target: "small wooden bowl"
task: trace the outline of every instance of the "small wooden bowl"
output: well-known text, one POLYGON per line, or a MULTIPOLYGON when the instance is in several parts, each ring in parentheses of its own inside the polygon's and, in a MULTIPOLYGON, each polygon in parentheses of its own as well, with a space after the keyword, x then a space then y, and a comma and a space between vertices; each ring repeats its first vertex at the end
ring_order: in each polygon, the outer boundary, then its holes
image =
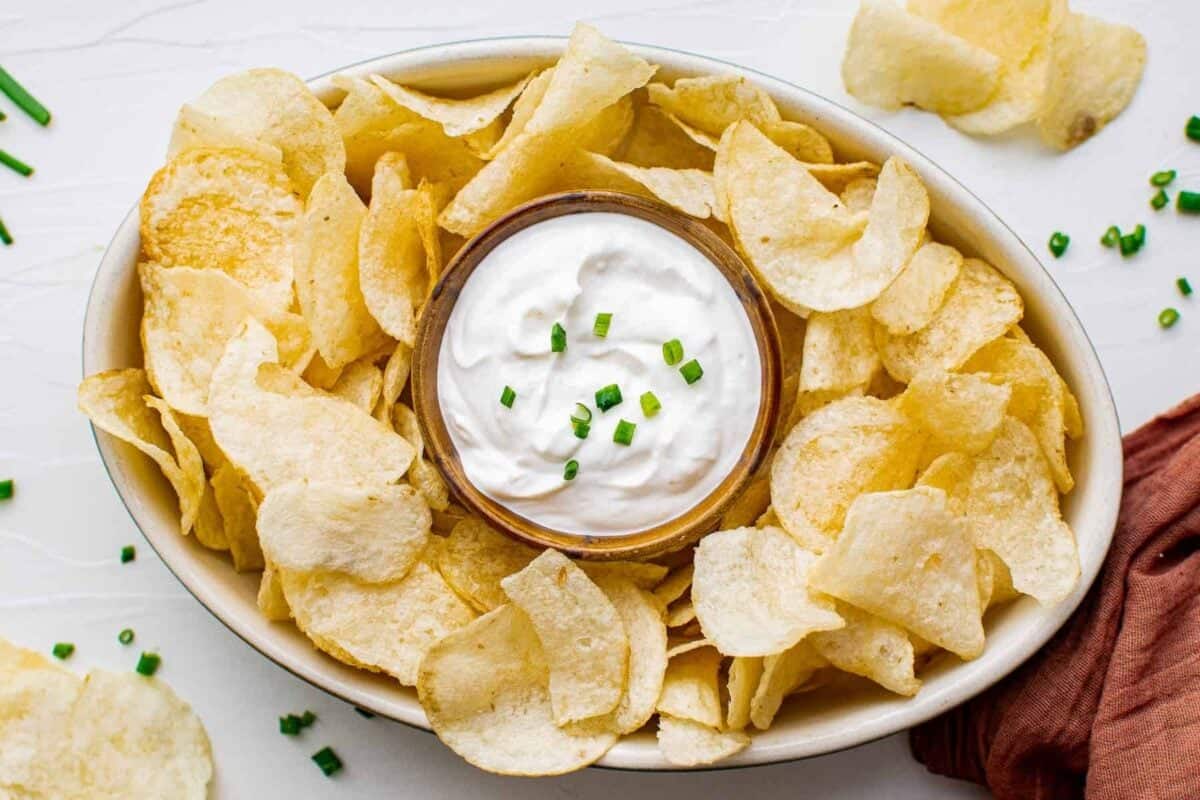
POLYGON ((781 388, 781 350, 768 300, 738 255, 704 224, 661 203, 616 192, 582 191, 550 195, 522 205, 491 224, 462 247, 447 268, 422 313, 415 343, 412 378, 413 401, 428 454, 460 501, 496 529, 530 546, 555 548, 572 557, 601 560, 644 558, 680 549, 715 528, 725 510, 735 500, 767 456, 773 441, 781 388), (741 456, 725 479, 693 508, 668 521, 642 531, 616 536, 589 536, 549 529, 519 514, 479 491, 466 476, 440 410, 437 370, 442 339, 449 316, 465 284, 477 266, 501 242, 522 229, 551 218, 585 212, 616 212, 647 220, 683 238, 705 255, 729 282, 745 310, 753 330, 761 360, 761 401, 755 423, 741 456))

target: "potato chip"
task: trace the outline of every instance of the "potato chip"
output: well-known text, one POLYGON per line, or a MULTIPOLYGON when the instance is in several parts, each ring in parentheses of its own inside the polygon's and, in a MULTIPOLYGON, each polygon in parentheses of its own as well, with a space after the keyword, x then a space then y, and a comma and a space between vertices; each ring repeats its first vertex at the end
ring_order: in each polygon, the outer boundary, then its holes
POLYGON ((659 82, 647 86, 650 101, 687 125, 719 138, 728 127, 742 119, 761 129, 781 121, 781 116, 774 102, 765 91, 744 77, 732 75, 711 75, 676 80, 671 88, 659 82))
POLYGON ((343 367, 334 368, 325 363, 319 352, 314 352, 312 358, 302 373, 303 380, 315 388, 321 389, 326 391, 332 388, 340 377, 343 367))
POLYGON ((667 609, 666 623, 669 628, 678 628, 686 625, 696 619, 696 611, 693 603, 690 598, 683 598, 678 601, 667 609))
POLYGON ((310 328, 314 343, 328 367, 341 367, 383 346, 386 342, 385 334, 368 309, 361 290, 359 272, 359 236, 367 211, 343 175, 330 172, 318 180, 308 198, 295 255, 296 292, 301 311, 310 328))
POLYGON ((190 104, 193 108, 216 117, 239 134, 278 148, 283 155, 283 166, 301 198, 307 197, 311 188, 322 175, 331 172, 342 173, 346 164, 346 153, 330 112, 296 75, 277 69, 253 69, 220 79, 190 104))
POLYGON ((720 530, 729 530, 749 526, 765 512, 770 503, 770 491, 769 470, 762 469, 722 516, 719 525, 720 530))
POLYGON ((0 750, 0 796, 8 798, 34 798, 54 796, 40 792, 51 789, 62 776, 60 771, 69 758, 70 735, 68 722, 71 710, 81 690, 81 681, 75 674, 36 652, 18 647, 0 637, 0 740, 5 744, 0 750))
POLYGON ((653 590, 661 583, 668 573, 668 567, 648 562, 620 561, 576 561, 575 563, 594 581, 619 579, 631 582, 639 589, 653 590))
POLYGON ((402 342, 397 342, 395 348, 389 357, 384 368, 380 399, 375 412, 375 417, 387 425, 391 425, 391 412, 408 381, 412 365, 412 348, 402 342))
POLYGON ((355 406, 367 414, 372 414, 380 398, 383 386, 383 372, 370 361, 369 356, 346 365, 336 382, 329 389, 329 393, 355 406))
POLYGON ((690 216, 705 219, 713 215, 715 203, 712 174, 694 169, 677 170, 660 167, 640 167, 612 160, 602 155, 581 151, 576 154, 558 179, 562 189, 584 189, 618 191, 659 200, 690 216))
POLYGON ((974 111, 956 115, 947 115, 942 118, 951 126, 965 133, 975 135, 994 135, 1003 133, 1034 119, 1041 109, 1047 82, 1050 57, 1048 42, 1039 45, 1037 50, 1025 63, 1004 69, 998 91, 986 105, 974 111))
POLYGON ((670 659, 701 648, 713 646, 711 642, 701 637, 698 631, 686 633, 678 631, 668 631, 667 656, 670 659))
POLYGON ((207 548, 223 552, 230 550, 230 543, 226 532, 225 523, 217 501, 215 491, 209 481, 204 487, 198 514, 193 525, 193 530, 197 542, 207 548))
POLYGON ((418 560, 402 579, 385 583, 365 583, 338 572, 295 572, 281 569, 279 573, 285 597, 299 628, 321 649, 343 660, 342 654, 350 656, 348 663, 392 675, 404 685, 415 685, 421 660, 432 645, 447 635, 467 625, 476 615, 450 588, 436 571, 418 560))
POLYGON ((1063 150, 1076 146, 1097 132, 1123 111, 1131 100, 1141 80, 1146 60, 1146 41, 1140 34, 1128 26, 1107 22, 1080 13, 1069 13, 1055 31, 1050 47, 1049 75, 1037 124, 1042 141, 1063 150))
POLYGON ((343 573, 365 583, 383 583, 401 580, 419 559, 428 541, 432 522, 429 509, 415 490, 403 485, 364 486, 354 483, 296 481, 276 487, 266 495, 259 509, 257 527, 265 555, 281 570, 300 572, 329 571, 343 573))
POLYGON ((890 336, 882 326, 876 329, 876 344, 885 368, 897 380, 907 383, 921 370, 928 368, 952 371, 962 366, 975 352, 1019 321, 1023 314, 1023 301, 1013 285, 989 265, 976 259, 965 259, 959 277, 947 293, 944 301, 928 325, 912 334, 905 336, 890 336))
POLYGON ((393 429, 414 447, 415 453, 414 460, 409 470, 409 481, 418 491, 430 507, 439 511, 445 511, 449 506, 449 489, 440 472, 424 456, 424 442, 416 415, 411 409, 403 404, 397 404, 393 407, 392 422, 393 429))
POLYGON ((750 724, 751 703, 763 673, 763 657, 734 657, 729 665, 727 684, 728 703, 725 728, 729 730, 742 730, 750 724))
POLYGON ((458 137, 477 132, 494 122, 523 90, 532 76, 527 76, 513 83, 483 94, 464 99, 456 99, 436 97, 392 82, 379 75, 372 75, 370 79, 378 87, 396 104, 426 119, 439 123, 447 136, 458 137))
POLYGON ((856 499, 848 511, 841 535, 810 572, 811 586, 912 631, 967 660, 982 653, 984 642, 974 547, 967 526, 948 510, 944 491, 924 486, 908 490, 865 494, 856 499))
POLYGON ((550 673, 549 686, 554 721, 562 725, 609 713, 616 708, 622 696, 629 659, 629 644, 616 609, 599 588, 565 556, 555 550, 546 550, 521 571, 502 580, 501 587, 510 600, 528 615, 543 646, 550 673))
POLYGON ((257 511, 247 490, 231 464, 226 462, 215 470, 211 478, 211 489, 222 519, 224 534, 237 572, 261 570, 265 565, 256 525, 257 511))
POLYGON ((816 651, 838 669, 865 677, 898 694, 912 696, 916 694, 921 684, 914 671, 914 650, 906 632, 900 627, 845 603, 837 603, 837 612, 845 621, 845 626, 837 630, 814 633, 809 640, 816 651))
POLYGON ((913 105, 938 113, 959 114, 980 108, 990 100, 999 85, 1002 66, 999 58, 927 20, 908 12, 890 0, 863 0, 850 30, 842 67, 842 78, 848 92, 864 103, 890 109, 913 105))
MULTIPOLYGON (((877 187, 877 177, 855 177, 847 182, 844 188, 838 193, 843 204, 852 212, 867 212, 877 187)), ((903 276, 903 271, 897 280, 903 276)))
POLYGON ((833 165, 833 154, 831 145, 819 131, 802 123, 786 120, 767 123, 761 127, 763 132, 777 145, 799 160, 811 164, 810 170, 820 165, 833 165))
POLYGON ((881 169, 880 165, 867 161, 844 163, 805 163, 805 167, 813 177, 817 179, 828 191, 839 194, 854 181, 876 178, 880 175, 881 169))
POLYGON ((521 571, 538 555, 536 551, 495 531, 478 518, 471 516, 456 525, 437 552, 437 567, 456 592, 480 612, 490 611, 509 602, 500 584, 503 578, 521 571))
POLYGON ((257 605, 264 617, 270 621, 288 621, 292 619, 292 614, 283 591, 282 582, 279 573, 270 562, 266 562, 257 595, 257 605))
POLYGON ((667 634, 662 615, 662 608, 652 594, 638 587, 632 581, 614 575, 593 576, 593 580, 616 609, 629 644, 629 660, 624 692, 616 708, 612 713, 612 727, 620 734, 631 733, 643 727, 654 713, 662 689, 667 662, 667 634))
POLYGON ((714 728, 720 728, 723 722, 718 675, 722 656, 713 646, 698 646, 672 655, 668 664, 661 694, 657 703, 657 712, 681 719, 686 719, 714 728))
POLYGON ((287 312, 293 298, 293 243, 302 208, 282 168, 235 150, 195 149, 176 156, 155 174, 142 197, 140 208, 141 251, 145 259, 170 267, 179 266, 220 270, 248 288, 268 310, 287 312))
POLYGON ((837 535, 850 505, 861 493, 908 487, 913 480, 922 438, 908 419, 885 402, 872 397, 850 397, 829 404, 801 420, 791 431, 777 453, 771 472, 772 506, 786 531, 804 547, 815 552, 823 552, 837 535))
POLYGON ((685 719, 676 718, 665 714, 660 716, 657 737, 659 749, 664 759, 675 766, 690 767, 711 764, 732 756, 748 747, 750 743, 750 737, 738 730, 724 731, 685 719))
POLYGON ((694 562, 690 561, 671 572, 654 590, 655 597, 666 607, 670 605, 684 595, 691 587, 694 575, 694 562))
POLYGON ((954 451, 972 454, 980 452, 990 445, 1003 423, 1012 393, 1008 386, 992 384, 982 376, 928 370, 917 374, 901 396, 900 408, 928 434, 927 452, 934 455, 954 451))
POLYGON ((185 103, 177 114, 168 149, 168 160, 188 150, 207 148, 238 150, 252 155, 262 160, 282 167, 283 155, 278 146, 242 133, 225 118, 185 103))
POLYGON ((963 263, 963 256, 955 248, 929 241, 920 247, 897 277, 870 306, 871 316, 893 336, 906 336, 925 328, 932 321, 958 277, 963 263))
POLYGON ((696 169, 708 172, 712 170, 715 149, 696 142, 667 114, 662 109, 648 103, 635 104, 635 122, 619 154, 622 161, 639 167, 660 167, 672 169, 696 169))
POLYGON ((827 391, 843 391, 866 386, 881 367, 873 336, 873 328, 870 311, 865 307, 827 313, 815 312, 809 318, 803 346, 804 357, 800 375, 799 389, 804 392, 827 391))
POLYGON ((417 686, 419 697, 434 731, 443 742, 472 765, 493 772, 510 775, 557 775, 581 768, 601 758, 619 738, 600 721, 558 727, 552 715, 546 654, 529 618, 515 605, 504 605, 433 644, 422 663, 417 686))
POLYGON ((141 334, 147 377, 171 407, 183 413, 203 417, 207 412, 207 400, 212 371, 229 341, 240 330, 247 317, 254 317, 270 330, 279 343, 282 362, 287 366, 301 368, 312 353, 307 325, 299 315, 275 310, 263 304, 246 287, 219 271, 186 267, 164 267, 150 262, 137 266, 144 299, 141 334))
POLYGON ((814 631, 837 629, 844 624, 830 600, 810 594, 807 589, 807 576, 817 556, 801 548, 782 528, 744 528, 714 533, 703 538, 696 550, 692 597, 703 633, 726 656, 764 656, 782 652, 814 631))
POLYGON ((512 112, 509 122, 497 142, 480 156, 486 160, 492 160, 520 134, 524 132, 545 95, 553 76, 554 69, 551 67, 540 72, 533 76, 513 104, 512 112))
POLYGON ((811 679, 815 672, 829 663, 816 651, 808 641, 802 641, 796 645, 781 653, 764 658, 762 674, 751 702, 750 720, 758 730, 768 730, 779 710, 785 697, 800 688, 811 679))

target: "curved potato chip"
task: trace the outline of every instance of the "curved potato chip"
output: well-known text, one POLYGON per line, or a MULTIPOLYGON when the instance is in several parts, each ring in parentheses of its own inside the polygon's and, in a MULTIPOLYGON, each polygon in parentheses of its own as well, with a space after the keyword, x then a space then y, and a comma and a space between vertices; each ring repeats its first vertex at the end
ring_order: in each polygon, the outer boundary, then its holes
POLYGON ((929 325, 958 277, 963 263, 963 256, 955 248, 929 241, 920 247, 896 278, 870 306, 871 316, 893 336, 909 335, 929 325))
POLYGON ((873 327, 869 310, 864 307, 834 312, 814 312, 809 318, 804 340, 799 390, 805 392, 828 391, 844 391, 868 385, 881 367, 873 336, 873 327))
POLYGON ((962 114, 942 116, 944 120, 955 129, 971 135, 996 135, 1033 120, 1042 108, 1050 64, 1050 54, 1046 43, 1042 43, 1026 63, 1007 68, 1003 71, 999 88, 995 96, 982 108, 962 114))
POLYGON ((899 627, 846 603, 837 603, 837 612, 845 621, 845 627, 837 630, 814 633, 809 640, 817 652, 838 669, 865 677, 898 694, 912 696, 918 692, 921 684, 914 671, 914 648, 906 632, 899 627))
POLYGON ((763 657, 734 657, 730 663, 727 682, 728 704, 725 727, 729 730, 743 730, 750 722, 751 705, 763 672, 763 657))
POLYGON ((678 649, 669 659, 661 694, 655 707, 659 713, 693 721, 713 728, 720 728, 723 721, 718 676, 722 655, 707 642, 691 647, 678 649))
POLYGON ((224 118, 185 103, 177 114, 168 149, 168 159, 189 150, 203 148, 230 149, 242 151, 282 168, 283 159, 282 151, 275 145, 241 133, 224 118))
POLYGON ((172 159, 153 176, 140 202, 141 251, 147 259, 169 267, 181 266, 220 270, 247 287, 268 308, 283 313, 291 306, 293 294, 293 241, 302 208, 281 168, 239 151, 201 148, 187 151, 172 159))
POLYGON ((387 425, 391 425, 392 410, 408 381, 412 365, 412 348, 402 342, 397 342, 395 348, 389 357, 384 368, 380 400, 375 412, 376 418, 387 425))
POLYGON ((449 489, 438 469, 424 457, 424 442, 415 413, 408 407, 402 404, 397 404, 393 407, 392 419, 393 429, 410 443, 415 451, 414 461, 409 470, 409 482, 422 496, 431 508, 438 511, 445 511, 450 505, 449 489))
POLYGON ((890 0, 863 0, 849 32, 842 68, 842 78, 848 92, 864 103, 890 109, 913 105, 938 113, 959 114, 980 108, 990 100, 999 85, 1001 66, 1000 58, 923 18, 908 12, 890 0))
POLYGON ((929 368, 950 371, 959 368, 978 350, 989 342, 1003 335, 1006 330, 1020 320, 1023 314, 1023 300, 1013 285, 990 265, 976 259, 966 259, 963 264, 959 277, 948 292, 944 301, 930 322, 923 328, 907 336, 890 336, 882 326, 876 328, 876 344, 885 368, 896 380, 907 383, 921 370, 929 368))
POLYGON ((191 107, 216 117, 240 135, 257 140, 278 148, 283 155, 283 166, 302 200, 321 176, 330 172, 342 173, 346 164, 346 154, 337 128, 329 111, 297 76, 279 69, 252 69, 219 80, 191 103, 191 107))
POLYGON ((711 764, 732 756, 748 747, 750 743, 750 737, 738 730, 724 731, 685 719, 680 719, 665 714, 660 716, 657 737, 660 752, 668 763, 678 766, 689 767, 711 764))
POLYGON ((6 797, 52 797, 51 791, 62 777, 61 770, 70 757, 68 748, 71 740, 69 721, 71 710, 81 690, 81 681, 75 674, 36 652, 18 647, 0 637, 0 740, 5 744, 0 750, 0 792, 6 797))
POLYGON ((405 685, 416 685, 421 660, 432 646, 447 635, 468 625, 476 615, 450 588, 437 572, 418 560, 401 580, 370 585, 336 572, 296 572, 279 570, 284 595, 298 626, 319 648, 352 665, 389 674, 405 685))
POLYGON ((210 482, 214 499, 222 519, 224 535, 234 563, 237 572, 262 570, 265 564, 256 526, 257 512, 250 495, 232 465, 226 461, 213 472, 210 482))
POLYGON ((718 139, 728 127, 738 121, 745 120, 761 129, 781 121, 781 116, 773 100, 765 91, 744 77, 732 75, 711 75, 691 78, 680 78, 670 87, 658 82, 647 86, 650 102, 662 108, 680 121, 718 139))
POLYGON ((283 592, 281 577, 279 573, 269 561, 265 563, 256 599, 258 607, 266 619, 270 621, 288 621, 292 619, 292 613, 283 592))
POLYGON ((689 562, 672 571, 654 591, 655 596, 665 607, 676 601, 688 591, 692 583, 694 575, 694 562, 689 562))
POLYGON ((532 77, 514 103, 510 120, 499 140, 480 156, 486 160, 492 160, 515 139, 519 134, 523 133, 544 97, 553 77, 554 67, 539 72, 532 77))
POLYGON ((695 141, 663 110, 648 103, 635 104, 635 121, 628 137, 619 154, 622 161, 639 167, 660 167, 672 169, 696 169, 708 172, 712 170, 715 147, 709 147, 695 141))
POLYGON ((786 120, 779 120, 761 125, 763 132, 777 145, 799 160, 814 165, 833 164, 832 147, 826 138, 817 130, 802 123, 786 120))
POLYGON ((612 727, 620 734, 632 733, 645 725, 654 713, 662 688, 668 661, 667 652, 667 634, 662 615, 662 607, 650 593, 638 587, 630 580, 612 575, 604 575, 592 578, 617 611, 629 643, 629 661, 624 691, 616 708, 612 713, 612 727))
POLYGON ((618 735, 596 721, 559 727, 553 719, 545 653, 529 618, 516 606, 504 605, 433 644, 422 663, 417 684, 419 699, 437 736, 457 754, 478 768, 506 775, 552 775, 579 769, 601 758, 617 742, 618 735))
POLYGON ((325 363, 319 352, 314 352, 310 361, 301 374, 304 381, 315 388, 327 391, 332 388, 340 376, 343 368, 341 367, 334 368, 325 363))
POLYGON ((917 374, 900 398, 900 408, 928 434, 927 452, 935 455, 955 451, 971 454, 979 453, 990 445, 1003 423, 1012 393, 1008 386, 996 386, 982 376, 928 370, 917 374))
POLYGON ((536 551, 492 529, 479 518, 471 516, 458 523, 442 543, 437 553, 437 564, 439 570, 456 592, 480 612, 487 612, 507 603, 508 599, 500 585, 503 578, 521 571, 538 555, 536 551))
POLYGON ((751 703, 750 718, 755 727, 761 730, 768 730, 779 710, 785 697, 803 686, 818 669, 827 666, 828 662, 816 651, 808 641, 803 641, 782 653, 766 657, 763 661, 763 671, 751 703))
POLYGON ((789 535, 779 528, 744 528, 710 534, 702 539, 696 550, 692 598, 703 633, 722 654, 736 656, 765 656, 781 652, 815 631, 836 629, 844 624, 830 600, 814 596, 807 590, 807 577, 816 556, 800 547, 789 535))
POLYGON ((576 564, 594 581, 598 583, 602 580, 620 579, 629 581, 639 589, 652 590, 660 584, 668 573, 668 568, 662 565, 648 562, 618 561, 603 562, 597 561, 577 561, 576 564))
POLYGON ((694 169, 677 170, 660 167, 640 167, 612 160, 600 154, 579 151, 572 158, 559 177, 563 189, 586 189, 616 191, 657 199, 693 217, 705 219, 713 215, 715 203, 712 174, 694 169))
POLYGON ((429 538, 432 519, 429 509, 410 486, 388 485, 369 488, 353 483, 296 481, 278 486, 265 496, 259 508, 257 528, 265 556, 279 569, 298 572, 335 571, 367 583, 384 583, 402 579, 422 555, 429 538))
POLYGON ((216 494, 210 482, 204 488, 198 514, 193 526, 196 539, 202 546, 222 552, 230 550, 230 544, 223 516, 216 500, 216 494))
POLYGON ((448 137, 458 137, 477 132, 494 122, 523 90, 533 75, 529 75, 514 83, 483 94, 464 99, 456 99, 436 97, 392 82, 379 75, 371 75, 370 80, 386 94, 393 102, 426 119, 439 123, 448 137))
POLYGON ((528 615, 543 646, 550 672, 549 687, 554 720, 559 726, 612 712, 620 702, 629 661, 629 644, 616 609, 599 588, 565 556, 554 550, 546 550, 522 570, 503 579, 500 584, 506 595, 528 615))
POLYGON ((968 660, 982 653, 984 641, 974 546, 967 526, 947 509, 946 494, 937 488, 922 486, 907 490, 865 494, 856 499, 848 511, 841 535, 810 572, 811 586, 898 625, 968 660))
POLYGON ((851 183, 858 180, 877 178, 881 171, 880 165, 867 161, 859 161, 847 163, 805 163, 805 167, 813 177, 817 179, 828 191, 839 194, 851 183))
MULTIPOLYGON (((838 194, 842 202, 851 212, 863 212, 868 211, 877 186, 877 177, 860 177, 852 178, 838 194)), ((903 276, 903 271, 897 280, 903 276)))
POLYGON ((352 404, 367 414, 371 414, 376 407, 383 388, 383 372, 370 361, 369 356, 346 365, 338 379, 329 389, 330 394, 352 404))
POLYGON ((696 619, 696 611, 692 600, 690 599, 682 599, 671 606, 667 610, 666 623, 669 628, 676 628, 681 627, 696 619))

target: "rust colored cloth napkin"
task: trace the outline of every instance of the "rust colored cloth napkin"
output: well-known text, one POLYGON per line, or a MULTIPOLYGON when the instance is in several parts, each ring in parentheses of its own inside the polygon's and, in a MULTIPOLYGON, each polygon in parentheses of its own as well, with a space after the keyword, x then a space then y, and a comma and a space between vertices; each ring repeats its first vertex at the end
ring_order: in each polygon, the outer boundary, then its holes
POLYGON ((911 731, 913 755, 932 772, 980 783, 1001 800, 1054 800, 1086 797, 1090 800, 1200 799, 1200 398, 1199 394, 1124 437, 1125 489, 1116 533, 1104 566, 1081 606, 1049 643, 1009 677, 969 702, 911 731))

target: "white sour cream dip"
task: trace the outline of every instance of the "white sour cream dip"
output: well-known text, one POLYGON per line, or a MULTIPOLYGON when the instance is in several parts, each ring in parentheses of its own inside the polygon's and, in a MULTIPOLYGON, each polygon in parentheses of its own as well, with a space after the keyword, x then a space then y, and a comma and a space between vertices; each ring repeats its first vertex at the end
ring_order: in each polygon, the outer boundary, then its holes
POLYGON ((586 212, 543 220, 511 235, 484 257, 466 282, 448 318, 438 357, 438 395, 442 414, 467 478, 484 494, 526 518, 554 530, 581 535, 612 536, 638 532, 678 517, 711 493, 731 471, 748 442, 760 405, 761 358, 749 319, 731 286, 706 256, 682 238, 650 222, 620 213, 586 212), (593 412, 588 439, 576 438, 570 419, 580 402, 593 412), (617 383, 624 401, 603 413, 596 406, 596 390, 617 383), (631 446, 614 443, 614 431, 621 418, 637 424, 631 446), (683 343, 684 359, 673 367, 664 362, 663 343, 675 339, 683 343), (651 419, 644 415, 638 399, 648 390, 658 398, 662 409, 651 419), (680 366, 697 358, 704 376, 690 386, 681 375, 680 366), (551 352, 551 328, 556 322, 567 330, 566 351, 551 352), (613 314, 606 338, 592 333, 597 313, 613 314), (573 458, 579 465, 575 479, 564 480, 564 465, 573 458), (506 385, 517 394, 510 409, 499 402, 506 385))

